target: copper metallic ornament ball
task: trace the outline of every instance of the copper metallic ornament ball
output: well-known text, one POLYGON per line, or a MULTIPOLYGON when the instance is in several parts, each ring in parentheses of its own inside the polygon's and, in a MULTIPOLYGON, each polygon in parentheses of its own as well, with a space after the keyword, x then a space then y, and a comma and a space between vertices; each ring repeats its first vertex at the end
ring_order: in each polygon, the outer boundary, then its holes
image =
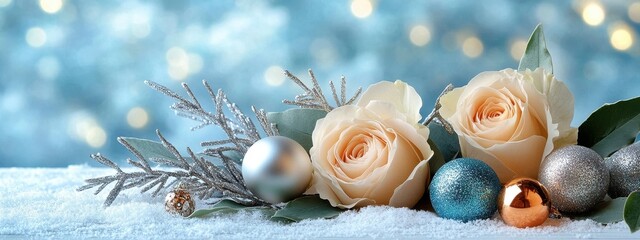
POLYGON ((533 227, 543 224, 548 217, 551 210, 551 204, 549 194, 543 185, 539 182, 533 179, 527 178, 517 178, 505 184, 499 194, 498 201, 498 210, 503 220, 506 224, 520 228, 533 227))

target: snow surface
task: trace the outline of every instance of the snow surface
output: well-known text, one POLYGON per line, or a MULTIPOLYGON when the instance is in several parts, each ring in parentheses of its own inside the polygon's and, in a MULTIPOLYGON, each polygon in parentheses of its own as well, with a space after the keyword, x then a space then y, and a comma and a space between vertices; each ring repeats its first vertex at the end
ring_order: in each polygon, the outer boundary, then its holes
MULTIPOLYGON (((91 191, 75 192, 76 188, 82 185, 84 179, 113 173, 111 169, 97 168, 82 166, 71 166, 67 168, 0 168, 0 238, 24 237, 43 238, 117 238, 159 239, 182 238, 191 239, 214 238, 304 239, 309 238, 364 238, 409 239, 452 238, 497 239, 527 238, 540 239, 594 238, 617 238, 621 239, 640 238, 640 234, 630 234, 626 225, 621 223, 604 226, 589 220, 579 221, 549 219, 543 226, 525 229, 519 229, 505 225, 497 216, 492 219, 463 223, 439 218, 432 212, 384 207, 369 207, 359 210, 346 212, 334 219, 309 220, 291 224, 275 223, 255 212, 243 212, 235 214, 217 215, 202 219, 185 219, 165 213, 162 202, 164 197, 151 198, 149 194, 140 194, 135 190, 129 190, 120 195, 111 207, 104 209, 102 204, 109 189, 96 196, 91 191)), ((199 208, 204 206, 202 202, 197 202, 199 208)))

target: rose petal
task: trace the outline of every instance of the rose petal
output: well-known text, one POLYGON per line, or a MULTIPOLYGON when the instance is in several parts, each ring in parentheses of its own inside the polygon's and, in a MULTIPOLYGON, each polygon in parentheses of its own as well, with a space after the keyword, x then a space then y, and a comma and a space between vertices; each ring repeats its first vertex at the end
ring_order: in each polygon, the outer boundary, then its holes
MULTIPOLYGON (((385 147, 386 144, 381 144, 378 139, 370 139, 372 138, 368 133, 375 131, 376 128, 380 128, 379 124, 374 124, 367 122, 356 121, 355 124, 344 129, 340 135, 339 139, 335 144, 329 151, 335 153, 331 156, 336 159, 336 163, 333 167, 336 172, 344 173, 344 177, 340 178, 345 180, 350 179, 356 179, 366 175, 366 173, 370 171, 371 168, 375 168, 386 164, 386 161, 373 161, 378 158, 377 153, 374 148, 370 148, 369 142, 374 145, 370 147, 385 147), (355 146, 362 148, 361 151, 366 150, 366 152, 359 156, 351 156, 355 146)), ((384 141, 392 141, 387 138, 395 139, 394 135, 390 134, 389 136, 383 135, 384 141)))
POLYGON ((406 120, 409 122, 416 123, 422 118, 419 112, 422 105, 422 100, 420 96, 413 87, 399 80, 392 83, 387 81, 383 81, 372 85, 365 91, 363 93, 360 99, 356 105, 363 107, 367 106, 370 102, 375 101, 387 102, 393 105, 396 110, 406 116, 406 120))
MULTIPOLYGON (((456 88, 440 97, 440 101, 441 107, 439 111, 439 112, 444 119, 449 119, 453 118, 457 111, 458 103, 461 95, 464 91, 464 87, 459 87, 461 88, 456 88)), ((451 120, 454 121, 456 120, 451 120)))
MULTIPOLYGON (((518 141, 528 138, 530 136, 543 136, 545 139, 547 135, 546 122, 546 118, 542 119, 539 116, 538 111, 535 110, 537 109, 529 104, 531 103, 523 103, 523 109, 520 118, 520 120, 517 124, 517 129, 507 142, 518 141)), ((530 104, 536 105, 543 105, 543 103, 537 103, 534 101, 530 104)), ((542 112, 546 111, 543 107, 542 112)))
POLYGON ((331 185, 336 186, 337 184, 328 177, 321 174, 316 171, 313 178, 312 185, 305 193, 307 195, 319 194, 320 198, 328 200, 333 207, 338 207, 344 209, 350 209, 356 207, 358 207, 375 204, 374 200, 363 198, 352 198, 347 195, 339 188, 331 187, 331 185))
MULTIPOLYGON (((393 104, 388 102, 374 100, 369 102, 359 113, 369 115, 365 118, 381 120, 390 119, 400 119, 406 122, 414 123, 413 121, 409 121, 406 116, 399 112, 393 104)), ((415 121, 416 124, 419 121, 415 121)))
POLYGON ((405 181, 411 173, 414 168, 419 162, 421 159, 416 156, 415 153, 411 147, 411 143, 401 137, 395 140, 393 144, 396 148, 390 150, 388 158, 389 163, 384 167, 388 168, 384 170, 386 173, 383 177, 368 195, 368 197, 373 199, 380 204, 388 204, 393 193, 390 189, 394 189, 405 181))
POLYGON ((421 161, 413 170, 405 182, 403 183, 395 189, 389 203, 390 206, 399 207, 412 207, 416 205, 424 194, 426 187, 429 183, 429 168, 428 161, 421 161))
POLYGON ((511 106, 516 102, 512 98, 512 96, 508 96, 499 90, 486 87, 480 87, 472 94, 464 100, 467 105, 466 111, 467 119, 462 127, 469 133, 477 137, 490 139, 497 141, 507 141, 511 139, 518 126, 516 123, 519 120, 520 106, 511 106), (504 107, 506 112, 502 114, 514 116, 503 121, 490 122, 482 116, 477 113, 479 112, 483 112, 485 107, 497 102, 498 102, 510 107, 504 107))
POLYGON ((476 159, 481 160, 489 165, 496 173, 500 179, 501 183, 505 183, 519 175, 515 171, 511 169, 501 162, 498 158, 481 146, 468 136, 462 134, 460 141, 460 145, 463 156, 476 159))
MULTIPOLYGON (((553 123, 558 124, 560 135, 554 139, 554 147, 556 148, 577 143, 577 128, 573 128, 570 126, 574 113, 574 97, 565 84, 555 78, 553 74, 546 72, 543 68, 538 68, 533 71, 526 69, 523 80, 531 82, 539 92, 545 95, 548 103, 553 121, 553 123)), ((514 71, 509 69, 503 71, 514 71)))
MULTIPOLYGON (((533 135, 523 140, 511 142, 507 142, 503 144, 498 144, 486 149, 490 152, 498 159, 501 159, 501 163, 507 168, 512 169, 519 169, 516 174, 521 177, 527 177, 537 179, 538 171, 540 163, 543 157, 543 150, 545 147, 547 139, 545 137, 533 135), (517 148, 517 152, 513 150, 517 148)), ((500 179, 512 180, 505 176, 500 179)))

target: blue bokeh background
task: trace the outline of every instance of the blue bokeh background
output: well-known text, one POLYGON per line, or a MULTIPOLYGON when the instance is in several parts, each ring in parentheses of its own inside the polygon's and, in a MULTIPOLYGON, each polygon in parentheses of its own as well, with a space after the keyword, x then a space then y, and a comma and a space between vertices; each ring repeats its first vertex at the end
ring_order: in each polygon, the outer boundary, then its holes
POLYGON ((199 150, 199 141, 221 138, 222 134, 214 129, 188 130, 196 123, 175 116, 169 108, 171 100, 148 88, 142 81, 152 80, 179 91, 181 81, 189 83, 206 100, 199 81, 206 78, 214 87, 224 89, 231 99, 247 110, 252 105, 272 112, 287 109, 280 101, 298 94, 299 90, 281 74, 281 69, 288 69, 305 79, 305 70, 312 67, 323 85, 345 74, 350 84, 349 92, 378 81, 401 79, 413 85, 423 97, 423 115, 427 114, 441 90, 450 82, 459 87, 481 71, 515 68, 528 36, 538 23, 543 23, 549 49, 553 57, 556 76, 565 82, 575 95, 576 105, 573 125, 577 126, 595 109, 604 103, 640 95, 640 49, 636 34, 640 28, 640 1, 520 1, 498 0, 476 1, 376 1, 368 0, 336 1, 106 1, 51 0, 0 0, 0 166, 48 167, 87 163, 94 165, 88 154, 98 151, 122 162, 128 155, 116 140, 117 135, 155 139, 154 130, 159 129, 181 149, 189 145, 199 150))

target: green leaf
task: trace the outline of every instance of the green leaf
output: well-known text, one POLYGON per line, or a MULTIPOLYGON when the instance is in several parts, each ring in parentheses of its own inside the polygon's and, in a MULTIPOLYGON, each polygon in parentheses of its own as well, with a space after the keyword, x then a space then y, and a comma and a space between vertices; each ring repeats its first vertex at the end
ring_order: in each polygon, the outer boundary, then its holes
POLYGON ((538 24, 529 39, 524 54, 521 59, 519 65, 518 70, 523 71, 527 69, 534 70, 539 67, 544 69, 548 72, 553 73, 552 61, 551 56, 546 46, 545 38, 544 36, 542 24, 538 24))
POLYGON ((162 143, 150 140, 130 137, 121 137, 122 140, 126 142, 139 152, 147 159, 158 158, 162 158, 172 160, 177 160, 175 156, 165 148, 165 147, 162 143))
POLYGON ((606 200, 602 202, 597 205, 591 210, 589 212, 577 215, 572 215, 571 218, 579 220, 589 219, 603 224, 619 222, 623 220, 623 211, 626 199, 628 198, 624 197, 618 198, 611 200, 608 196, 606 200))
POLYGON ((619 101, 612 104, 606 104, 590 115, 585 122, 580 125, 579 129, 578 144, 592 149, 597 152, 603 157, 607 157, 621 148, 629 145, 633 143, 637 135, 640 131, 640 97, 636 97, 628 100, 619 101))
POLYGON ((631 193, 628 197, 626 202, 624 206, 624 212, 623 216, 625 221, 629 227, 632 233, 638 231, 640 228, 640 191, 636 191, 631 193))
POLYGON ((443 166, 445 164, 445 160, 441 152, 437 146, 432 140, 433 139, 429 139, 428 142, 431 148, 434 152, 434 153, 429 162, 430 177, 433 178, 433 177, 439 168, 443 166))
MULTIPOLYGON (((235 161, 235 162, 239 164, 241 163, 244 156, 238 152, 234 150, 226 150, 228 151, 223 151, 223 154, 227 157, 235 161)), ((209 158, 209 157, 205 155, 204 158, 212 162, 217 165, 221 165, 222 164, 220 160, 218 159, 213 160, 209 158), (217 163, 220 162, 220 164, 217 163)), ((196 154, 199 156, 202 154, 196 154)))
POLYGON ((210 214, 218 213, 221 214, 235 213, 242 210, 255 211, 261 211, 264 215, 268 216, 272 216, 275 212, 272 208, 266 207, 250 207, 242 205, 227 199, 225 199, 213 205, 209 208, 205 209, 200 209, 192 213, 188 218, 201 218, 210 214))
POLYGON ((455 133, 449 134, 443 126, 438 123, 432 122, 427 125, 430 131, 429 138, 437 147, 440 151, 442 155, 445 163, 451 160, 456 156, 460 156, 460 147, 458 137, 455 133))
POLYGON ((294 109, 290 109, 283 112, 271 112, 267 113, 267 118, 270 123, 275 123, 280 135, 291 138, 303 146, 308 152, 312 145, 312 141, 311 136, 316 124, 317 120, 326 117, 327 112, 320 110, 295 108, 294 109))
POLYGON ((307 219, 327 218, 334 218, 345 210, 333 207, 328 201, 322 199, 317 195, 313 195, 311 196, 304 196, 293 200, 286 204, 284 208, 279 210, 270 218, 275 221, 280 221, 282 220, 295 222, 307 219))

